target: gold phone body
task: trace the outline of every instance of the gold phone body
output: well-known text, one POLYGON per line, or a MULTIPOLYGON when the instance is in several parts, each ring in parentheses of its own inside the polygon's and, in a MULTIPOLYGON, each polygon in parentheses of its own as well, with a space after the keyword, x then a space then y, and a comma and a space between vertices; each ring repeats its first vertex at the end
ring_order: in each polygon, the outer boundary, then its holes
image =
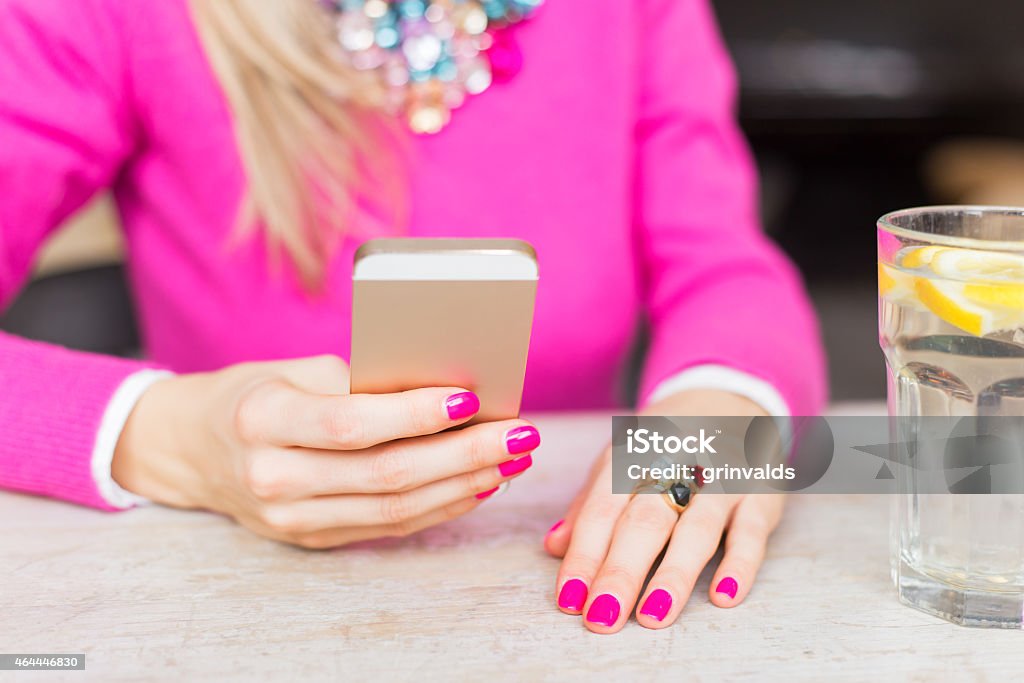
POLYGON ((533 318, 538 272, 533 247, 519 240, 440 239, 381 239, 368 241, 356 251, 353 273, 352 345, 350 361, 352 393, 387 393, 422 387, 443 386, 462 387, 476 392, 482 408, 470 423, 515 418, 519 413, 533 318))

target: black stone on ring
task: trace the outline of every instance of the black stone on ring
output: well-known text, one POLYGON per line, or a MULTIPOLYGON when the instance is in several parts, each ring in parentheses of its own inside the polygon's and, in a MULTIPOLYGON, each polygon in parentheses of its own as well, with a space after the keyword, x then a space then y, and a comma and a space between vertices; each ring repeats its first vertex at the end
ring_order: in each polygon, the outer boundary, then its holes
POLYGON ((683 482, 677 481, 668 488, 666 495, 670 496, 674 503, 681 508, 685 508, 689 504, 692 494, 692 490, 690 486, 683 482))

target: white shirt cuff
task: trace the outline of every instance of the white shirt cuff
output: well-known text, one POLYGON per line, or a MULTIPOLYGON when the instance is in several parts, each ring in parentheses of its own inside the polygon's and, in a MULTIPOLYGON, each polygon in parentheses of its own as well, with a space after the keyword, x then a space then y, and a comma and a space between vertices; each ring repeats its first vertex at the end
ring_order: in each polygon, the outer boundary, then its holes
POLYGON ((126 491, 113 480, 111 468, 116 446, 127 420, 138 401, 147 389, 156 382, 172 375, 169 371, 146 369, 132 374, 123 381, 111 398, 102 417, 91 458, 91 471, 93 479, 101 495, 108 504, 119 509, 125 509, 150 502, 142 497, 126 491))
POLYGON ((787 403, 774 386, 762 379, 747 373, 727 366, 712 364, 705 364, 688 368, 660 382, 648 398, 649 404, 686 390, 701 389, 714 389, 730 392, 744 397, 760 406, 767 414, 775 419, 784 453, 792 453, 793 443, 793 435, 792 416, 787 403))
POLYGON ((791 413, 785 400, 777 390, 769 383, 748 373, 725 366, 713 364, 705 364, 688 368, 660 382, 649 397, 647 402, 654 402, 685 390, 702 389, 715 389, 730 392, 744 397, 759 405, 771 417, 790 417, 791 413))

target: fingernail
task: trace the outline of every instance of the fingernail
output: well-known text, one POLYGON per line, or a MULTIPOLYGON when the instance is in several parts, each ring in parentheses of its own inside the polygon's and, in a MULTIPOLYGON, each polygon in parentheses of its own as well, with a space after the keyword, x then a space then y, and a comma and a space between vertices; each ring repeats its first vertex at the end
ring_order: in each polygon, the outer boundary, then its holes
POLYGON ((540 443, 540 438, 539 433, 533 426, 521 426, 508 431, 505 436, 506 447, 509 454, 517 454, 526 453, 532 451, 538 447, 540 443))
POLYGON ((476 494, 476 498, 481 500, 490 497, 498 491, 500 487, 495 487, 493 489, 476 494))
POLYGON ((509 477, 522 472, 531 467, 533 463, 531 455, 526 455, 516 459, 504 462, 499 465, 499 471, 503 477, 509 477))
POLYGON ((601 594, 594 600, 589 609, 586 616, 586 620, 592 623, 610 627, 616 623, 620 613, 620 605, 617 599, 610 594, 601 594))
POLYGON ((445 401, 445 405, 448 415, 451 420, 459 420, 474 415, 479 411, 480 405, 479 398, 472 392, 467 391, 454 394, 448 397, 445 401))
POLYGON ((716 592, 728 595, 730 599, 734 599, 738 591, 738 584, 736 580, 731 577, 726 577, 721 580, 716 588, 716 592))
POLYGON ((640 613, 653 618, 660 622, 663 620, 670 610, 672 605, 672 597, 668 592, 662 589, 657 589, 650 593, 641 608, 640 613))
POLYGON ((586 601, 588 594, 588 589, 585 583, 579 579, 571 579, 563 585, 558 597, 558 606, 564 609, 578 611, 582 609, 586 601))
POLYGON ((553 533, 563 525, 565 521, 564 519, 558 521, 551 527, 547 533, 548 536, 553 533))

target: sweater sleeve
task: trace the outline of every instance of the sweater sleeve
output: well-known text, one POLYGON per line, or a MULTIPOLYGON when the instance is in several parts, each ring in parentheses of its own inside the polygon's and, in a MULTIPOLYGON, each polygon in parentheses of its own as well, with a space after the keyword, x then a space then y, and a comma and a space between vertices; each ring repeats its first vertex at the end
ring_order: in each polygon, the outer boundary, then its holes
MULTIPOLYGON (((111 185, 136 145, 128 100, 117 3, 107 0, 0 0, 0 308, 6 308, 28 276, 37 250, 49 233, 100 189, 111 185)), ((112 509, 97 489, 90 467, 97 433, 109 400, 124 380, 148 364, 77 352, 0 333, 0 487, 56 497, 105 509, 112 509)))
POLYGON ((662 381, 687 368, 710 364, 735 369, 767 382, 782 395, 792 415, 816 414, 822 409, 826 392, 823 355, 816 320, 797 273, 782 253, 761 233, 757 216, 755 168, 734 117, 735 77, 707 0, 646 0, 641 7, 637 140, 636 229, 643 257, 644 288, 651 329, 651 343, 641 382, 642 403, 662 381))

